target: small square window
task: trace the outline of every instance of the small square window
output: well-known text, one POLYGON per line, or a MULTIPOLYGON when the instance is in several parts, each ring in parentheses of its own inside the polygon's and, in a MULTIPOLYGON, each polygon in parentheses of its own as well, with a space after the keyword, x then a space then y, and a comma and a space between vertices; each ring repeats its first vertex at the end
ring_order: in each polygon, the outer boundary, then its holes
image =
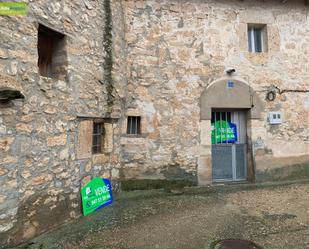
POLYGON ((103 149, 104 141, 104 123, 94 123, 93 126, 92 144, 92 152, 93 154, 97 154, 102 153, 103 149))
POLYGON ((267 50, 267 32, 266 25, 258 24, 248 24, 248 42, 249 52, 256 53, 266 52, 267 50))
POLYGON ((51 29, 40 24, 38 28, 38 41, 37 45, 38 55, 38 62, 39 72, 41 76, 60 79, 61 80, 65 80, 66 76, 67 57, 65 48, 66 42, 65 35, 51 29))
POLYGON ((139 116, 128 116, 127 121, 127 134, 134 135, 142 134, 141 133, 141 117, 139 116))

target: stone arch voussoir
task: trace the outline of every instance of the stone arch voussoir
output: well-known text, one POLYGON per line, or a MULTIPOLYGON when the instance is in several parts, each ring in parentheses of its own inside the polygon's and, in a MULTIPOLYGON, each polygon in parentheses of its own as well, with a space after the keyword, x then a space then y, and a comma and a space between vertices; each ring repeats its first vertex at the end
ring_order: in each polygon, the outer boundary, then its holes
POLYGON ((250 109, 250 119, 262 119, 261 114, 264 109, 264 105, 257 94, 249 84, 245 81, 240 79, 228 78, 222 78, 211 83, 203 92, 201 96, 200 102, 201 108, 201 120, 211 120, 211 108, 222 108, 245 109, 250 109))

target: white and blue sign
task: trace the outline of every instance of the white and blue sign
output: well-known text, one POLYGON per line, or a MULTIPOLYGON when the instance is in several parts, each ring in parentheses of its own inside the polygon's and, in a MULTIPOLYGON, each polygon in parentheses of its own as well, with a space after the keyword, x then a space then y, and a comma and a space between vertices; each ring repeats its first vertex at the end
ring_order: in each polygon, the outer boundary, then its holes
POLYGON ((229 89, 234 88, 234 84, 235 85, 233 81, 228 81, 227 84, 227 86, 229 89))

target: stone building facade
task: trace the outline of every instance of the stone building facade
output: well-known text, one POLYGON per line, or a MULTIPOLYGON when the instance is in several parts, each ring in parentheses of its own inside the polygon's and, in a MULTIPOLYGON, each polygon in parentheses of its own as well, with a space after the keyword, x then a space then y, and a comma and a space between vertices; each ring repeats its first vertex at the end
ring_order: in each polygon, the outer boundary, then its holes
MULTIPOLYGON (((2 101, 0 105, 0 232, 0 245, 19 243, 68 220, 80 216, 80 186, 95 176, 109 178, 118 178, 120 164, 119 160, 120 146, 113 146, 120 143, 118 138, 119 128, 118 121, 121 114, 121 96, 124 90, 111 82, 112 75, 111 18, 111 6, 109 1, 42 1, 28 2, 29 10, 28 16, 0 16, 0 41, 0 91, 7 89, 19 91, 24 95, 24 100, 2 101), (62 39, 54 41, 52 58, 55 65, 48 65, 52 68, 42 72, 38 66, 40 56, 38 46, 39 40, 47 36, 49 32, 62 39), (105 135, 101 154, 91 154, 93 122, 103 123, 105 135), (47 77, 41 75, 47 73, 47 77)), ((42 54, 41 60, 49 56, 42 54)), ((117 49, 116 43, 113 49, 117 49)))
POLYGON ((232 178, 228 177, 219 180, 237 180, 237 163, 242 157, 242 180, 263 181, 308 178, 309 174, 309 64, 308 7, 304 1, 235 1, 129 0, 39 1, 28 1, 29 11, 27 16, 0 16, 0 93, 7 89, 21 93, 25 98, 0 102, 0 230, 0 243, 18 243, 81 215, 80 187, 94 176, 111 178, 115 188, 132 189, 151 186, 160 187, 167 181, 187 185, 204 185, 216 182, 216 172, 220 172, 220 158, 226 156, 226 162, 233 161, 232 178), (237 147, 227 147, 232 151, 216 151, 211 136, 214 119, 238 114, 242 117, 237 126, 242 124, 243 154, 237 153, 237 147), (48 50, 41 52, 39 42, 48 40, 52 35, 53 51, 48 58, 48 50), (94 151, 94 126, 103 130, 98 151, 94 151), (271 124, 272 115, 280 115, 280 124, 271 124))

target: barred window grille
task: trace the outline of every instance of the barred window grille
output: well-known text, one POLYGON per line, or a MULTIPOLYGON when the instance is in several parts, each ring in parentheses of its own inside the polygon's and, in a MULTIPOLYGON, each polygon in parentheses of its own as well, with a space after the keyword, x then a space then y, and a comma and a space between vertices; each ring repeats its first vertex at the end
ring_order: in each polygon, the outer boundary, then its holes
POLYGON ((103 142, 104 136, 104 124, 102 123, 94 123, 93 125, 92 148, 92 152, 93 154, 97 154, 102 153, 103 142))
MULTIPOLYGON (((228 143, 226 139, 226 141, 222 141, 222 138, 225 132, 226 135, 228 131, 227 129, 229 128, 220 126, 218 131, 215 123, 219 121, 220 125, 222 125, 222 121, 232 122, 231 121, 231 112, 222 112, 218 111, 220 112, 212 112, 211 121, 212 124, 214 124, 213 129, 214 127, 214 132, 216 137, 218 133, 220 135, 221 141, 217 142, 216 140, 216 144, 219 144, 228 143)), ((227 138, 227 135, 226 136, 227 138)))
POLYGON ((139 116, 128 116, 127 123, 127 134, 133 135, 137 135, 141 134, 141 117, 139 116))

